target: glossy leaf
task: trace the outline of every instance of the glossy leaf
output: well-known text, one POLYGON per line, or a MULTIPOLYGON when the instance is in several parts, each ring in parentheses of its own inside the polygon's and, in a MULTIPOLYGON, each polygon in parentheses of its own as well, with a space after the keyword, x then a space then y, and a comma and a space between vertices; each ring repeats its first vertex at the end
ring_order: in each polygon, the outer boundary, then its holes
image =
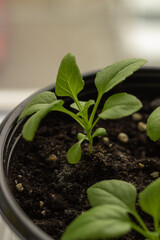
POLYGON ((100 118, 105 119, 117 119, 128 116, 139 110, 142 106, 141 102, 134 96, 130 94, 124 93, 117 93, 119 94, 115 94, 108 98, 105 103, 101 113, 99 115, 100 118))
POLYGON ((105 180, 95 184, 89 188, 87 189, 88 198, 92 207, 98 206, 99 205, 110 204, 118 206, 125 209, 126 211, 131 212, 135 210, 135 206, 137 194, 136 188, 131 184, 123 181, 117 180, 105 180))
POLYGON ((151 140, 155 141, 159 139, 160 137, 160 107, 159 107, 155 109, 150 115, 147 121, 147 134, 150 138, 151 140))
POLYGON ((62 240, 74 240, 79 239, 77 240, 102 239, 107 239, 119 237, 125 234, 131 230, 131 225, 130 220, 125 210, 124 209, 117 206, 107 205, 102 205, 104 206, 99 206, 91 209, 81 215, 74 220, 67 228, 61 239, 62 240))
POLYGON ((97 128, 99 129, 96 129, 92 136, 93 138, 98 136, 102 136, 106 135, 107 131, 106 133, 106 129, 102 128, 97 128))
POLYGON ((143 211, 147 213, 153 217, 154 218, 158 220, 160 220, 160 178, 159 178, 153 182, 144 189, 139 195, 139 203, 143 211))
POLYGON ((115 63, 105 68, 101 71, 97 73, 95 81, 95 84, 97 88, 99 95, 103 96, 102 95, 107 92, 111 89, 118 84, 123 81, 134 72, 137 70, 146 63, 146 60, 142 59, 127 59, 115 63))
POLYGON ((56 84, 55 91, 58 96, 68 96, 74 99, 75 101, 75 98, 79 92, 83 89, 84 83, 80 71, 78 67, 74 56, 70 53, 68 53, 62 60, 60 65, 56 81, 56 84))

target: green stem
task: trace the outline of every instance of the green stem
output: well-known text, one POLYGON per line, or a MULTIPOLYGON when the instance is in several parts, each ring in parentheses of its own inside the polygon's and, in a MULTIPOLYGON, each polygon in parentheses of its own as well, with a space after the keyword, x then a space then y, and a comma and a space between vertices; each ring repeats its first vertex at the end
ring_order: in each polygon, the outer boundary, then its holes
POLYGON ((90 130, 87 134, 88 139, 89 143, 90 148, 89 146, 90 154, 92 153, 93 145, 93 139, 91 135, 91 131, 90 130))
MULTIPOLYGON (((84 121, 83 126, 83 127, 85 130, 87 132, 89 128, 89 124, 88 120, 89 119, 83 118, 83 123, 84 121)), ((77 97, 75 96, 73 96, 73 99, 77 105, 78 108, 80 112, 83 110, 81 105, 77 97)))
POLYGON ((152 240, 160 240, 160 237, 158 233, 156 235, 155 233, 157 232, 148 232, 147 235, 148 235, 147 239, 152 240))
POLYGON ((157 217, 155 218, 154 219, 154 228, 157 233, 159 230, 159 221, 157 217))
POLYGON ((101 118, 98 117, 94 122, 89 130, 87 135, 89 140, 90 146, 90 153, 92 153, 93 143, 93 139, 92 134, 91 134, 94 127, 99 120, 101 118))
POLYGON ((132 213, 142 227, 147 233, 149 231, 147 227, 142 219, 139 215, 136 210, 133 212, 132 213))
POLYGON ((92 132, 92 130, 97 123, 100 119, 99 116, 94 122, 92 125, 91 130, 92 132))
POLYGON ((57 111, 59 111, 65 113, 69 115, 74 119, 85 129, 85 127, 83 123, 81 118, 80 118, 75 114, 67 109, 66 110, 63 106, 62 108, 57 111))
POLYGON ((89 125, 92 126, 93 121, 97 110, 99 104, 102 97, 102 95, 98 95, 97 99, 91 114, 89 121, 89 125))
POLYGON ((132 222, 131 225, 132 223, 132 228, 139 233, 145 237, 146 239, 151 240, 159 240, 159 236, 158 235, 154 235, 154 232, 146 231, 145 231, 137 225, 136 224, 132 222))
POLYGON ((73 96, 73 99, 77 105, 77 106, 80 112, 81 110, 82 112, 82 107, 77 97, 75 96, 73 96))
POLYGON ((148 234, 140 227, 136 224, 132 222, 131 221, 132 227, 133 229, 142 235, 146 238, 148 238, 148 234))

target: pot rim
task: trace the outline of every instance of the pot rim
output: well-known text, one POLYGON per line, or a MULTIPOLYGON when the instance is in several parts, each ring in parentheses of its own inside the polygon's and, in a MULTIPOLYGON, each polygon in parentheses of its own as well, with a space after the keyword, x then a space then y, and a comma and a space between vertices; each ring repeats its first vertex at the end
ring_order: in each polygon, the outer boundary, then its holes
MULTIPOLYGON (((28 98, 21 103, 7 115, 7 116, 3 121, 0 127, 0 214, 4 219, 5 221, 18 236, 22 239, 48 240, 54 240, 50 236, 43 231, 37 226, 32 222, 32 221, 19 206, 9 188, 9 186, 5 172, 4 168, 5 162, 5 158, 3 161, 3 152, 8 136, 12 130, 12 128, 15 128, 13 132, 14 133, 17 129, 20 124, 18 123, 16 129, 12 122, 17 122, 17 119, 19 115, 24 107, 30 100, 33 97, 42 91, 51 90, 51 86, 47 86, 49 87, 44 88, 41 90, 37 91, 28 98), (3 200, 4 202, 6 204, 3 204, 3 200)), ((52 87, 53 89, 53 84, 52 87)))

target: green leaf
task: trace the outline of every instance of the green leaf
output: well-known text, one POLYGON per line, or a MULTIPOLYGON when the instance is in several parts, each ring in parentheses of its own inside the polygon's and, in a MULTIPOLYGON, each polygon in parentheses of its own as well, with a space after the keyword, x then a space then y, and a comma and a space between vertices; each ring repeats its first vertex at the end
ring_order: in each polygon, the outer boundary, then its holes
POLYGON ((83 108, 84 111, 89 109, 91 106, 95 104, 95 101, 91 99, 91 100, 85 102, 85 104, 83 108))
POLYGON ((155 219, 160 220, 160 178, 159 178, 153 182, 144 189, 139 195, 139 203, 143 211, 150 215, 155 219))
POLYGON ((103 95, 106 91, 107 92, 115 86, 124 80, 134 72, 137 70, 146 63, 146 60, 142 59, 127 59, 115 63, 103 69, 102 71, 98 72, 95 80, 95 84, 97 88, 99 95, 103 95))
POLYGON ((45 91, 37 95, 32 99, 31 100, 25 107, 22 112, 18 120, 18 121, 23 118, 23 117, 28 116, 40 110, 43 110, 44 109, 57 100, 56 96, 53 92, 47 91, 45 91))
MULTIPOLYGON (((76 103, 75 102, 71 104, 70 107, 78 111, 79 111, 79 109, 76 103)), ((79 102, 82 107, 83 110, 83 106, 84 107, 86 102, 84 101, 79 101, 79 102)))
POLYGON ((126 93, 117 93, 119 94, 115 94, 108 98, 105 103, 101 113, 99 115, 100 118, 105 119, 116 119, 131 115, 133 113, 139 110, 142 106, 141 102, 134 96, 126 93))
POLYGON ((94 100, 90 100, 87 102, 85 102, 85 104, 82 109, 82 110, 77 113, 77 116, 79 116, 83 118, 87 123, 88 121, 88 110, 90 106, 94 105, 95 101, 94 103, 94 100))
MULTIPOLYGON (((63 105, 64 102, 61 100, 57 100, 51 103, 46 104, 46 102, 38 111, 38 108, 37 107, 37 112, 32 115, 26 122, 23 127, 22 131, 22 135, 24 139, 28 141, 32 141, 38 128, 41 121, 48 113, 55 110, 56 111, 59 107, 63 105)), ((26 108, 25 113, 27 113, 27 109, 26 108)), ((28 112, 29 114, 29 109, 28 112)))
POLYGON ((69 163, 74 164, 78 163, 80 161, 81 157, 81 143, 85 140, 83 139, 80 140, 69 149, 67 153, 67 159, 69 163))
POLYGON ((147 121, 147 134, 150 138, 151 140, 155 141, 159 139, 160 137, 160 107, 159 107, 155 109, 150 115, 147 121))
MULTIPOLYGON (((90 100, 88 101, 84 102, 86 101, 79 101, 79 102, 82 107, 83 112, 84 110, 88 110, 89 107, 95 104, 95 101, 94 100, 90 100)), ((70 107, 73 107, 71 108, 75 109, 79 111, 79 108, 78 108, 76 103, 75 102, 71 104, 70 107)))
POLYGON ((87 138, 87 136, 85 134, 79 133, 78 133, 77 137, 79 141, 82 140, 88 139, 87 138))
POLYGON ((131 230, 131 225, 130 220, 125 210, 124 209, 117 206, 107 205, 102 205, 104 206, 99 206, 91 209, 76 218, 67 228, 65 232, 62 236, 61 240, 86 240, 92 239, 90 240, 97 239, 105 239, 116 238, 121 236, 125 234, 131 230))
POLYGON ((79 101, 80 105, 81 105, 82 109, 80 112, 79 109, 76 103, 72 103, 70 106, 75 109, 78 110, 77 116, 81 117, 83 119, 87 122, 88 122, 88 111, 89 107, 95 104, 95 101, 94 100, 90 100, 86 102, 83 101, 79 101))
POLYGON ((131 184, 123 181, 117 180, 105 180, 95 184, 89 188, 87 189, 88 198, 92 207, 98 206, 99 205, 110 204, 118 206, 122 208, 123 208, 129 212, 133 212, 135 210, 135 206, 137 194, 136 188, 131 184))
POLYGON ((92 136, 92 138, 99 136, 103 136, 106 135, 107 131, 106 133, 106 129, 102 128, 97 128, 99 129, 96 129, 92 136))
POLYGON ((74 99, 74 102, 78 93, 82 90, 84 86, 84 82, 81 75, 80 71, 78 67, 74 56, 70 53, 68 53, 62 60, 60 65, 56 81, 56 84, 55 91, 58 96, 68 96, 74 99))

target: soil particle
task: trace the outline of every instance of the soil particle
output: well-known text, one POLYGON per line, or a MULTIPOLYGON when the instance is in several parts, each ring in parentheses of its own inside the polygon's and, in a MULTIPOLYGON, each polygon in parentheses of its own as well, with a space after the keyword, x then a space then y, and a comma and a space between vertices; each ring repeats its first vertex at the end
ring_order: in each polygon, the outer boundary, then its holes
MULTIPOLYGON (((160 142, 154 142, 150 141, 145 132, 142 132, 137 129, 137 121, 133 120, 132 116, 117 120, 99 121, 97 127, 104 127, 107 131, 107 144, 103 137, 98 137, 94 139, 93 153, 91 155, 85 142, 82 145, 82 157, 80 162, 74 165, 69 164, 66 159, 67 150, 77 141, 77 132, 83 132, 81 127, 70 118, 63 114, 57 113, 50 113, 42 122, 33 142, 27 142, 22 139, 18 142, 17 146, 12 156, 12 162, 10 174, 10 183, 12 191, 17 201, 23 209, 33 221, 38 226, 52 236, 54 240, 59 240, 67 225, 78 215, 90 208, 86 193, 88 187, 99 181, 109 179, 117 179, 127 181, 131 183, 136 187, 138 192, 142 191, 147 185, 153 181, 153 172, 160 172, 160 142), (124 143, 118 140, 117 137, 120 132, 125 132, 129 138, 129 141, 124 143), (23 189, 23 193, 17 190, 15 183, 15 179, 20 179, 23 189), (49 156, 53 156, 53 152, 56 157, 56 161, 48 161, 49 156)), ((142 240, 144 238, 133 231, 123 237, 119 238, 121 240, 142 240)), ((145 123, 151 110, 144 102, 144 107, 140 113, 145 123)), ((147 225, 152 229, 152 219, 144 213, 140 211, 142 217, 147 225)))
POLYGON ((144 122, 140 122, 139 121, 138 126, 139 131, 144 132, 146 131, 146 124, 144 122))
POLYGON ((154 178, 158 178, 159 176, 159 172, 155 171, 156 172, 152 172, 150 175, 154 178))
POLYGON ((22 183, 18 183, 17 185, 16 183, 16 187, 17 191, 22 192, 24 189, 22 185, 22 183))
POLYGON ((134 121, 138 121, 142 120, 143 117, 142 114, 138 113, 134 113, 132 116, 132 118, 134 121))
POLYGON ((118 138, 121 142, 126 143, 129 141, 129 138, 127 134, 122 132, 118 134, 118 138))

